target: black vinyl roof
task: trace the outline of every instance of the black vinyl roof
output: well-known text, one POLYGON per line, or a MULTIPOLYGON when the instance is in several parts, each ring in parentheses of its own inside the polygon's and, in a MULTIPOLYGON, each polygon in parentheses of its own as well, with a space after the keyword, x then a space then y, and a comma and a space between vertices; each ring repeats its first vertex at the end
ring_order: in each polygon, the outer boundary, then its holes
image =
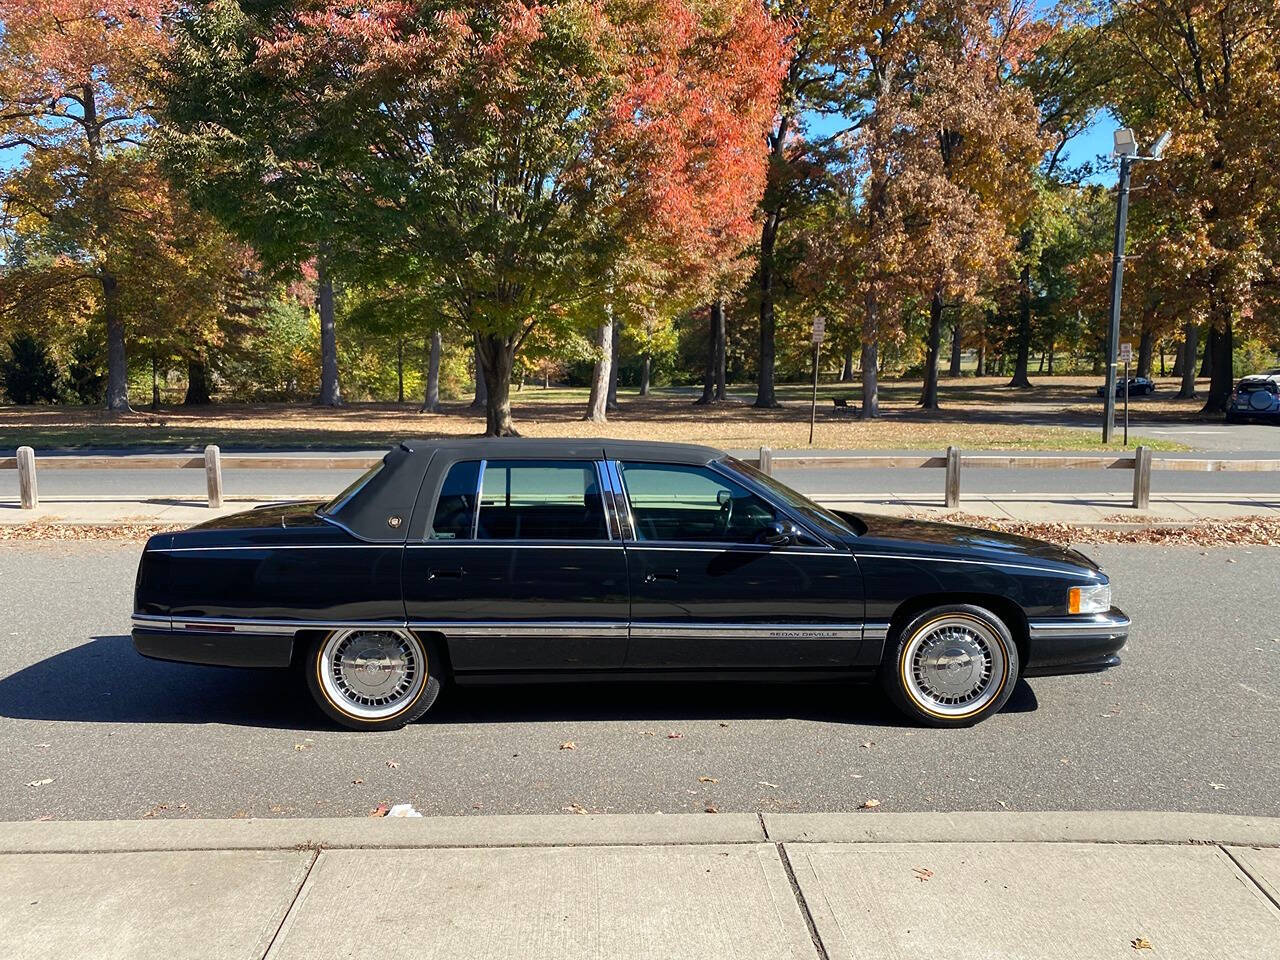
POLYGON ((416 454, 428 456, 434 453, 448 454, 451 458, 510 459, 536 458, 541 459, 635 459, 688 464, 705 464, 725 456, 723 451, 710 447, 690 444, 606 439, 569 439, 502 437, 408 440, 401 445, 416 454))

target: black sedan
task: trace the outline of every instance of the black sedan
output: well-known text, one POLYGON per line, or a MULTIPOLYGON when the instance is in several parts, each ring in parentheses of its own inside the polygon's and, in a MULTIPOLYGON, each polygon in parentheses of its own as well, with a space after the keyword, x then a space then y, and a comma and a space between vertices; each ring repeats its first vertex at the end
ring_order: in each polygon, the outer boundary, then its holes
MULTIPOLYGON (((1128 391, 1130 396, 1150 395, 1156 391, 1156 383, 1147 377, 1129 377, 1128 382, 1128 391)), ((1125 378, 1118 378, 1115 387, 1115 392, 1117 397, 1123 396, 1125 389, 1125 378)), ((1106 397, 1106 388, 1105 384, 1097 388, 1097 396, 1106 397)))
POLYGON ((847 681, 877 677, 895 704, 919 722, 940 726, 969 725, 1000 710, 1019 677, 1095 671, 1116 665, 1130 622, 1111 602, 1109 580, 1087 556, 1043 542, 965 527, 837 512, 823 508, 746 464, 707 447, 652 443, 495 439, 403 443, 331 502, 269 505, 149 540, 137 576, 133 636, 136 651, 148 657, 213 665, 300 668, 319 707, 340 724, 359 729, 397 728, 429 710, 445 682, 686 677, 847 681))

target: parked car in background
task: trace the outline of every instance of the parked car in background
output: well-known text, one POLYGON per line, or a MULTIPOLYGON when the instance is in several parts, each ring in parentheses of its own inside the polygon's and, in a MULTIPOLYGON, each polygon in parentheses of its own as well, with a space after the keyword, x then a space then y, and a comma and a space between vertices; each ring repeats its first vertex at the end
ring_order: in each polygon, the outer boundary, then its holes
POLYGON ((1260 421, 1280 423, 1280 373, 1245 376, 1239 381, 1228 402, 1226 417, 1227 423, 1239 423, 1253 421, 1260 421))
POLYGON ((483 439, 398 444, 375 468, 330 502, 270 505, 150 539, 140 560, 133 618, 133 645, 148 657, 214 665, 299 668, 322 711, 354 729, 393 729, 427 712, 445 682, 700 678, 851 681, 878 678, 894 704, 918 722, 939 726, 969 725, 1000 710, 1020 677, 1098 671, 1118 664, 1130 620, 1112 605, 1109 579, 1089 557, 1045 542, 968 527, 827 510, 741 461, 706 446, 605 440, 483 439))
MULTIPOLYGON (((1132 377, 1128 380, 1130 396, 1148 395, 1154 393, 1157 385, 1150 379, 1146 377, 1132 377)), ((1116 396, 1122 396, 1124 392, 1125 382, 1123 378, 1118 378, 1116 384, 1116 396)), ((1096 390, 1097 396, 1105 397, 1106 389, 1105 383, 1096 390)))

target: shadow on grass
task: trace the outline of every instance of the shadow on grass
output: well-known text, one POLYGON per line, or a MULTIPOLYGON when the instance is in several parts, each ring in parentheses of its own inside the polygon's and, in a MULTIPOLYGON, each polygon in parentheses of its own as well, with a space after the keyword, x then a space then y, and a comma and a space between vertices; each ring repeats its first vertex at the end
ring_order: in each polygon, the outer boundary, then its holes
MULTIPOLYGON (((325 729, 333 726, 313 707, 300 676, 291 671, 205 667, 148 660, 135 653, 129 635, 100 636, 0 679, 0 717, 58 722, 219 724, 282 729, 325 729)), ((871 683, 724 682, 689 679, 676 681, 524 684, 493 686, 450 686, 429 718, 434 723, 479 723, 601 720, 784 719, 900 727, 910 725, 871 683)), ((1038 707, 1030 685, 1020 681, 1004 711, 1029 713, 1038 707)))

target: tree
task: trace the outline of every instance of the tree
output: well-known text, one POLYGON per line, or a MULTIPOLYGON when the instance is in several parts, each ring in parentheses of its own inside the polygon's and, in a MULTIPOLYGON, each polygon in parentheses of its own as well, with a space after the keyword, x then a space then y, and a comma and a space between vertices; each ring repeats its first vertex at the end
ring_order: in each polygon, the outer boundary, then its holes
MULTIPOLYGON (((487 390, 486 433, 513 434, 509 392, 516 355, 535 325, 568 330, 597 326, 619 281, 619 265, 635 248, 653 244, 669 252, 673 270, 746 242, 764 174, 762 134, 774 110, 782 55, 779 32, 760 7, 748 0, 521 3, 457 2, 271 5, 249 14, 227 0, 199 11, 185 31, 184 83, 182 121, 190 134, 216 113, 219 126, 252 145, 254 162, 231 166, 234 178, 277 197, 279 179, 302 179, 319 196, 310 210, 342 225, 356 209, 364 243, 353 259, 376 256, 383 265, 412 256, 431 266, 444 312, 474 336, 487 390), (262 168, 263 143, 284 148, 291 164, 262 168)), ((221 131, 199 142, 221 162, 240 155, 221 131)))
POLYGON ((122 235, 137 230, 148 208, 146 165, 139 148, 148 133, 150 102, 144 80, 165 42, 160 23, 168 4, 163 0, 0 0, 0 149, 21 151, 19 163, 3 173, 3 210, 28 232, 41 232, 59 253, 57 263, 41 277, 19 276, 20 289, 0 291, 11 309, 31 293, 66 284, 92 283, 98 287, 106 337, 108 366, 107 409, 118 412, 129 410, 126 327, 118 265, 122 235))
POLYGON ((1042 150, 1034 106, 1028 92, 1011 81, 1044 34, 1024 0, 944 0, 932 11, 917 43, 910 89, 915 96, 900 118, 915 134, 905 172, 916 198, 911 203, 910 242, 922 296, 929 300, 929 321, 921 407, 937 408, 943 310, 977 297, 980 286, 1011 256, 1011 231, 1030 204, 1031 171, 1042 150))
POLYGON ((1203 412, 1221 414, 1233 387, 1234 334, 1241 323, 1258 324, 1275 316, 1268 309, 1269 266, 1277 251, 1275 230, 1265 230, 1280 199, 1280 181, 1274 159, 1280 146, 1280 87, 1275 82, 1275 65, 1280 52, 1280 23, 1274 3, 1261 0, 1206 4, 1193 0, 1111 0, 1101 5, 1110 18, 1106 54, 1117 79, 1110 92, 1122 121, 1136 129, 1140 142, 1150 143, 1166 127, 1175 135, 1162 163, 1138 165, 1134 186, 1148 192, 1147 200, 1178 220, 1179 232, 1168 236, 1183 264, 1183 285, 1201 294, 1206 320, 1211 383, 1203 412))
POLYGON ((295 8, 285 0, 264 3, 212 2, 183 7, 174 20, 174 42, 166 57, 159 85, 163 100, 158 145, 168 171, 183 184, 196 208, 209 212, 254 249, 267 270, 278 276, 295 276, 305 269, 315 270, 321 346, 319 402, 333 407, 341 403, 334 284, 345 279, 357 283, 374 279, 370 257, 355 241, 385 231, 374 191, 351 176, 346 168, 328 160, 367 149, 371 131, 360 129, 360 111, 367 106, 351 94, 343 64, 312 57, 305 70, 263 70, 263 45, 277 40, 292 16, 315 16, 314 4, 295 8))
POLYGON ((58 398, 58 369, 49 352, 48 345, 25 331, 12 336, 8 343, 8 358, 0 357, 0 382, 11 402, 21 405, 55 402, 58 398))
POLYGON ((856 125, 861 92, 856 85, 856 57, 867 30, 883 15, 893 20, 896 0, 849 3, 838 0, 767 0, 766 5, 779 21, 787 25, 787 59, 777 113, 768 132, 768 180, 761 203, 761 219, 755 281, 759 315, 759 343, 756 408, 778 407, 774 382, 776 355, 776 285, 780 245, 786 241, 787 222, 799 220, 809 206, 820 200, 829 187, 832 168, 840 167, 846 133, 856 125), (816 116, 835 122, 835 129, 813 138, 808 131, 816 116))

